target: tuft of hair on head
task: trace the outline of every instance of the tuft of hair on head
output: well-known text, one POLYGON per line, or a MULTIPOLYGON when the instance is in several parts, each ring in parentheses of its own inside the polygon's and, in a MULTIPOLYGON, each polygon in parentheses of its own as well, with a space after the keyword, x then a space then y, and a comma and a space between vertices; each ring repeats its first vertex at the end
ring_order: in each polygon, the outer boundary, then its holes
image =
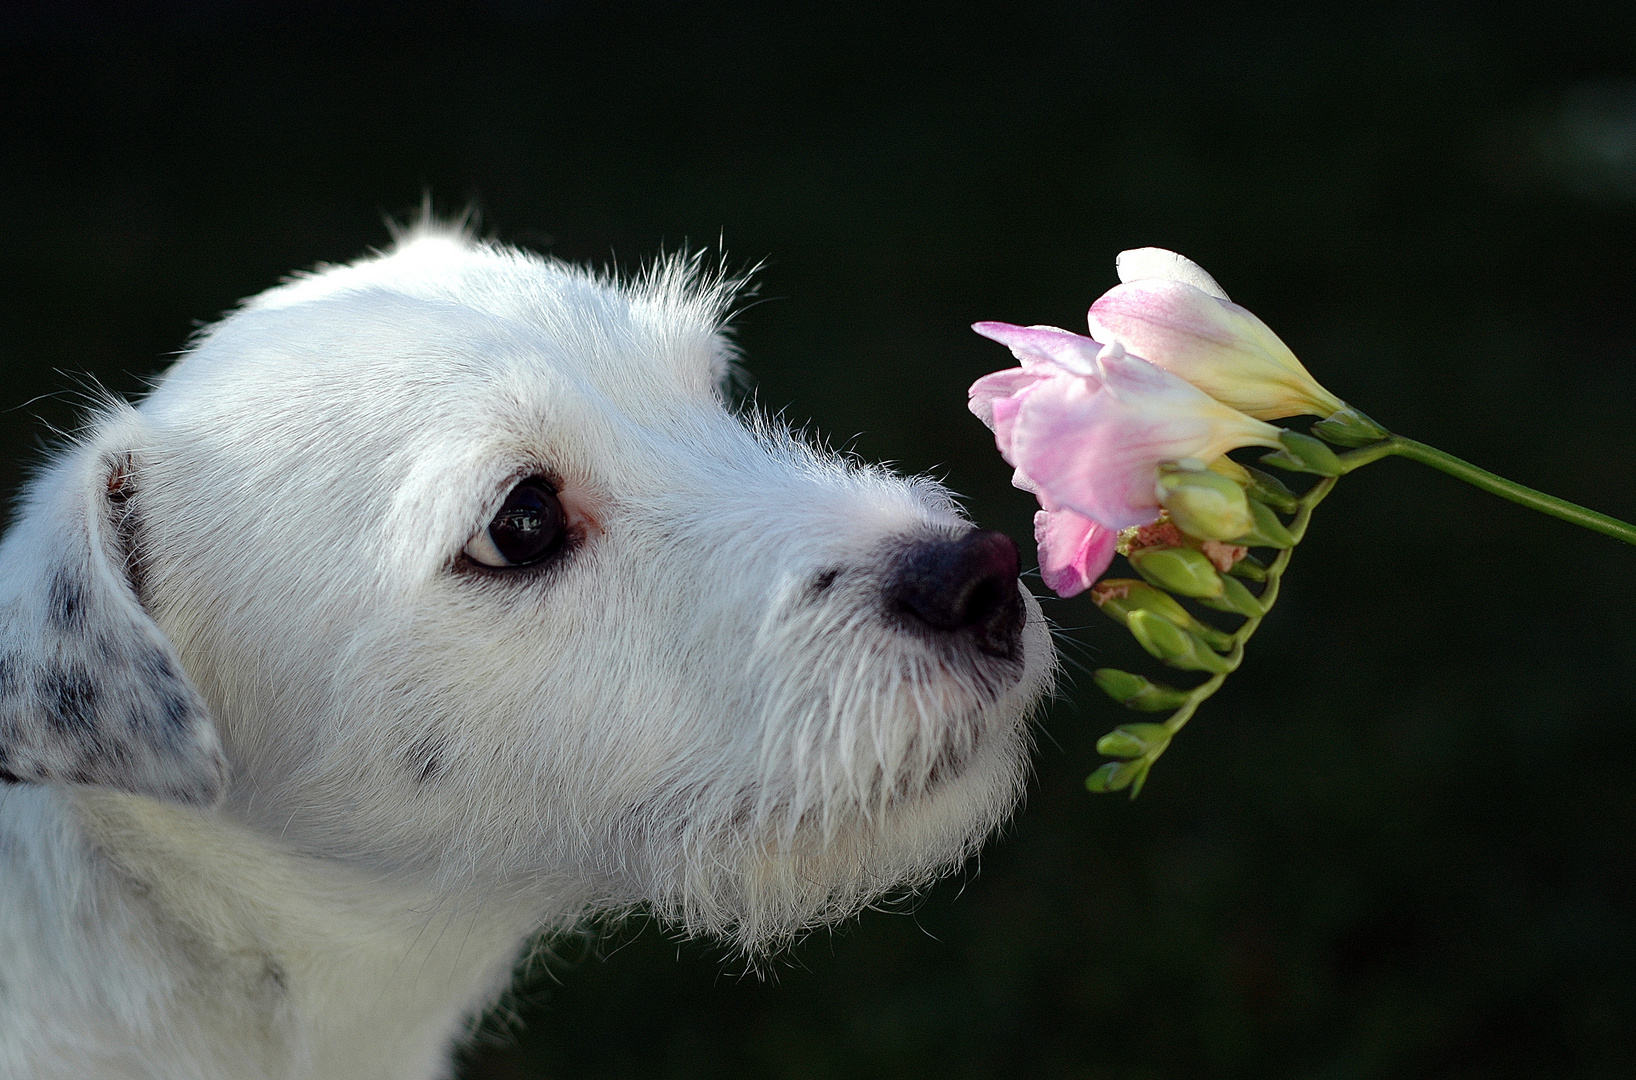
POLYGON ((430 191, 423 191, 419 207, 399 217, 388 213, 382 213, 383 223, 391 237, 394 248, 401 248, 418 240, 431 237, 456 240, 467 243, 478 242, 482 217, 481 210, 475 203, 469 203, 457 213, 446 215, 437 214, 430 191))
MULTIPOLYGON (((740 363, 741 351, 735 339, 733 320, 749 306, 743 302, 756 294, 754 276, 764 265, 759 261, 739 270, 730 269, 725 249, 718 245, 715 249, 682 247, 670 252, 662 251, 644 264, 624 282, 633 299, 682 316, 676 326, 702 325, 715 326, 715 349, 711 361, 711 375, 723 399, 730 401, 748 390, 751 382, 740 363)), ((611 269, 605 275, 610 282, 618 282, 619 275, 611 269)))

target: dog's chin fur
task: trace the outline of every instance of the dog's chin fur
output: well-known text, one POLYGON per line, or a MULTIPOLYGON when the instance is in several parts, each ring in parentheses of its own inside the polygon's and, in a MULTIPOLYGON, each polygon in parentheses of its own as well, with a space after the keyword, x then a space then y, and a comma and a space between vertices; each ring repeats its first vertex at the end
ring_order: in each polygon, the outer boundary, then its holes
POLYGON ((942 487, 825 453, 723 400, 734 357, 719 324, 734 287, 674 258, 627 284, 445 230, 420 228, 381 257, 300 277, 253 300, 205 333, 137 408, 113 401, 36 479, 0 552, 0 949, 0 1075, 440 1076, 455 1029, 490 1000, 529 932, 639 907, 757 957, 883 897, 920 888, 960 865, 1018 804, 1026 769, 1030 717, 1055 664, 1039 605, 1019 588, 1019 617, 994 637, 932 629, 887 601, 901 553, 974 535, 942 487), (530 569, 488 569, 469 554, 515 483, 530 476, 551 484, 567 521, 562 553, 530 569), (463 923, 470 947, 425 938, 428 924, 463 923))
POLYGON ((790 942, 806 930, 841 919, 884 896, 914 891, 960 865, 1013 808, 1023 779, 1013 735, 1007 733, 992 746, 978 746, 964 763, 976 779, 925 777, 910 790, 885 795, 840 813, 832 809, 799 821, 787 810, 757 829, 730 815, 673 816, 655 807, 656 844, 644 870, 647 905, 690 932, 729 939, 754 958, 790 942))

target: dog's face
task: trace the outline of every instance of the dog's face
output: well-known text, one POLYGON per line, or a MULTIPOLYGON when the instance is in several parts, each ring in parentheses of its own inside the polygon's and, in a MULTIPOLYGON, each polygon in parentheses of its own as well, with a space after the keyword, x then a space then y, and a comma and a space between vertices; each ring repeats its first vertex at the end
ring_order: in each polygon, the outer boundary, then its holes
POLYGON ((275 288, 213 328, 136 411, 115 409, 88 441, 39 479, 0 568, 29 578, 5 600, 12 693, 0 715, 0 768, 18 778, 89 782, 206 801, 225 783, 225 811, 314 855, 573 905, 651 904, 686 923, 757 947, 954 865, 1014 807, 1026 762, 1027 716, 1053 665, 1041 614, 1017 582, 1015 546, 965 523, 942 488, 838 459, 729 412, 719 389, 730 355, 716 327, 726 295, 676 267, 624 288, 557 264, 445 235, 425 235, 382 257, 275 288), (83 711, 87 736, 29 716, 60 705, 64 674, 99 684, 83 711), (62 619, 62 590, 77 591, 74 619, 62 619), (216 732, 231 776, 221 781, 216 732))

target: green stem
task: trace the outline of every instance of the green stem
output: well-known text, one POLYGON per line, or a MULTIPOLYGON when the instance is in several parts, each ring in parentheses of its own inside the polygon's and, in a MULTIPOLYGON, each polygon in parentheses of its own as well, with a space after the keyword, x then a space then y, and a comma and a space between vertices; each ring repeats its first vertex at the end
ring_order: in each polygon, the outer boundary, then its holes
POLYGON ((1469 484, 1532 509, 1636 546, 1636 526, 1511 481, 1430 446, 1399 436, 1386 440, 1387 453, 1405 457, 1436 468, 1469 484))
POLYGON ((1346 473, 1387 456, 1402 456, 1436 468, 1469 484, 1532 509, 1631 544, 1636 544, 1636 526, 1514 482, 1425 444, 1393 434, 1390 438, 1339 455, 1346 473))

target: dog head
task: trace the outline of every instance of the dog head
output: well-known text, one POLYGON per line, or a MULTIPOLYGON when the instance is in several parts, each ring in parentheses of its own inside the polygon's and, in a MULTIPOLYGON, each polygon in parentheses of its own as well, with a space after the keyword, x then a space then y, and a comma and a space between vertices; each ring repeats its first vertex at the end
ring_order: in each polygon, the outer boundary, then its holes
POLYGON ((166 799, 210 805, 315 856, 539 898, 567 910, 649 904, 694 930, 726 934, 755 949, 955 866, 1015 806, 1026 764, 1029 711, 1048 681, 1053 655, 1036 602, 1018 584, 1015 546, 964 521, 944 489, 818 451, 764 421, 733 414, 720 391, 732 354, 718 326, 732 289, 674 261, 629 284, 454 234, 424 231, 377 258, 299 278, 258 297, 208 331, 138 407, 115 406, 36 481, 0 556, 0 765, 14 780, 95 784, 166 799))

